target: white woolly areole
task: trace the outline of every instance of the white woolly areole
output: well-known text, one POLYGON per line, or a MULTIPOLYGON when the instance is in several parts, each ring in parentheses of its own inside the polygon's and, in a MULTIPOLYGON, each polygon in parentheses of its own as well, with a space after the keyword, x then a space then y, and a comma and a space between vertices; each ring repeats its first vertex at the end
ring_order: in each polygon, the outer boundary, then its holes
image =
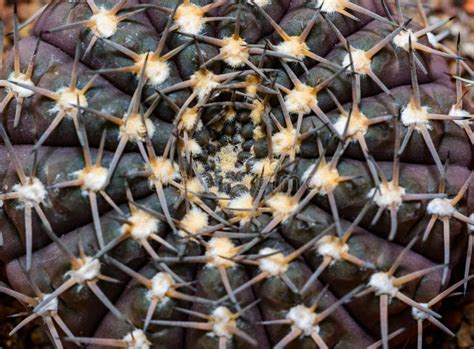
MULTIPOLYGON (((365 135, 368 129, 369 125, 369 121, 362 112, 357 113, 353 112, 351 115, 350 122, 347 128, 346 137, 351 137, 355 138, 357 136, 361 136, 365 135)), ((348 115, 340 115, 334 126, 339 135, 343 136, 345 131, 348 120, 348 115)))
POLYGON ((172 278, 168 273, 162 272, 158 272, 160 273, 155 274, 151 280, 152 286, 148 291, 147 296, 151 299, 155 298, 161 301, 166 301, 168 298, 166 294, 176 284, 172 278))
POLYGON ((100 9, 97 13, 91 16, 91 20, 94 21, 91 28, 96 35, 100 37, 106 38, 110 38, 115 33, 117 29, 117 25, 119 21, 115 15, 104 9, 100 9))
MULTIPOLYGON (((366 55, 366 51, 360 49, 354 48, 350 48, 352 56, 352 60, 355 72, 356 72, 362 75, 366 75, 370 72, 371 68, 371 59, 366 55)), ((344 57, 342 64, 344 66, 351 65, 351 60, 350 55, 348 52, 344 57)), ((349 70, 352 71, 352 67, 349 67, 349 70)))
POLYGON ((330 13, 334 13, 344 9, 345 8, 344 3, 347 0, 317 0, 316 8, 317 8, 321 7, 321 12, 330 13))
POLYGON ((146 118, 143 123, 141 114, 134 113, 127 116, 124 123, 119 130, 119 138, 125 136, 132 141, 137 142, 143 142, 147 134, 151 138, 153 137, 155 130, 155 126, 150 119, 146 118))
POLYGON ((316 244, 317 252, 322 256, 327 256, 331 257, 335 261, 341 259, 341 254, 349 252, 349 246, 336 236, 326 235, 319 240, 316 244))
POLYGON ((341 179, 337 170, 337 168, 331 168, 331 166, 327 164, 320 163, 317 170, 314 172, 315 164, 311 165, 304 173, 302 179, 304 182, 309 180, 308 184, 309 188, 315 189, 320 193, 318 194, 324 195, 333 190, 337 186, 341 179), (311 179, 308 177, 313 173, 311 179))
POLYGON ((432 127, 429 122, 430 122, 429 117, 429 108, 426 106, 422 106, 420 110, 414 106, 413 103, 409 103, 402 111, 401 116, 401 120, 403 125, 407 127, 413 125, 418 130, 420 125, 425 125, 429 129, 433 128, 432 127))
POLYGON ((471 118, 470 120, 469 118, 471 114, 468 111, 458 108, 457 109, 455 105, 453 105, 448 115, 450 116, 461 117, 466 117, 466 119, 454 120, 452 121, 459 126, 469 125, 473 123, 471 118))
POLYGON ((314 333, 318 334, 320 329, 319 330, 319 326, 315 325, 315 322, 317 318, 317 314, 309 308, 303 305, 298 305, 291 308, 287 314, 285 318, 294 322, 292 326, 301 331, 302 331, 305 336, 309 336, 314 333))
MULTIPOLYGON (((46 316, 50 316, 50 312, 57 312, 58 310, 58 298, 54 297, 42 307, 39 310, 37 314, 42 317, 46 316)), ((41 300, 45 299, 51 294, 43 294, 41 300)))
POLYGON ((261 123, 262 122, 262 118, 265 108, 264 104, 257 99, 255 99, 252 103, 254 107, 253 108, 250 114, 250 117, 254 125, 257 125, 261 123))
POLYGON ((53 108, 49 109, 51 113, 60 112, 65 112, 67 116, 71 116, 75 114, 78 108, 74 105, 77 105, 79 100, 79 106, 84 107, 88 107, 88 102, 86 96, 78 89, 71 90, 68 86, 55 91, 59 96, 59 97, 55 104, 53 108))
POLYGON ((178 25, 180 31, 189 34, 198 35, 202 30, 203 26, 205 22, 203 10, 198 6, 190 2, 181 4, 177 9, 174 19, 175 19, 175 24, 178 25))
POLYGON ((247 47, 247 43, 241 38, 232 36, 221 39, 225 42, 224 43, 220 50, 220 54, 223 55, 224 61, 230 66, 234 68, 241 67, 246 64, 249 57, 249 50, 247 47))
POLYGON ((278 166, 278 161, 274 159, 270 161, 269 157, 261 160, 254 163, 251 167, 251 172, 256 175, 259 176, 263 175, 263 177, 269 177, 273 176, 278 166))
POLYGON ((198 111, 199 111, 197 107, 194 107, 190 108, 186 108, 186 109, 181 116, 180 120, 178 124, 178 128, 181 130, 183 129, 187 131, 192 131, 196 127, 198 119, 198 111))
MULTIPOLYGON (((252 74, 248 74, 245 80, 246 86, 246 94, 247 94, 252 97, 255 97, 258 91, 258 88, 261 82, 261 80, 259 76, 252 74)), ((254 100, 254 103, 259 100, 256 100, 258 99, 254 100)))
POLYGON ((143 210, 139 209, 126 219, 130 224, 126 223, 122 225, 122 234, 130 233, 131 237, 137 240, 148 239, 152 234, 157 233, 159 226, 159 220, 154 217, 150 214, 143 210))
POLYGON ((298 202, 296 198, 292 196, 280 192, 275 194, 267 200, 267 204, 271 209, 274 217, 279 217, 283 221, 287 219, 298 207, 298 202))
POLYGON ((385 183, 381 183, 378 188, 373 188, 368 192, 368 197, 372 197, 375 194, 373 201, 380 207, 391 207, 393 206, 397 208, 403 203, 402 197, 406 192, 405 188, 398 186, 398 189, 394 188, 392 181, 385 183))
POLYGON ((74 173, 77 177, 77 178, 82 180, 83 182, 81 186, 83 193, 92 192, 96 192, 101 190, 105 187, 108 171, 106 168, 99 166, 91 166, 93 167, 83 169, 74 173))
POLYGON ((437 215, 441 217, 451 217, 456 210, 451 203, 451 200, 446 198, 435 198, 429 202, 427 208, 427 212, 432 215, 437 215))
POLYGON ((236 323, 234 314, 225 306, 219 306, 212 312, 211 317, 211 321, 213 325, 212 333, 208 333, 212 336, 231 338, 233 334, 228 330, 236 327, 236 323))
MULTIPOLYGON (((429 314, 415 307, 412 307, 412 316, 413 316, 415 320, 424 320, 428 318, 429 316, 429 314)), ((420 306, 424 308, 428 309, 428 304, 426 303, 419 303, 420 306)))
POLYGON ((83 284, 84 282, 92 280, 96 278, 100 273, 100 260, 87 256, 83 259, 81 259, 81 264, 82 264, 80 268, 76 270, 72 269, 66 273, 66 276, 70 276, 73 279, 79 284, 83 284))
POLYGON ((295 152, 298 153, 300 149, 301 140, 299 136, 295 137, 297 130, 292 128, 286 128, 272 135, 272 147, 274 155, 288 155, 292 153, 293 149, 295 149, 295 152))
POLYGON ((208 223, 209 218, 207 214, 196 206, 193 206, 185 215, 181 220, 180 224, 183 230, 180 230, 179 233, 182 237, 190 235, 189 234, 193 235, 198 233, 205 228, 208 227, 209 221, 208 223))
MULTIPOLYGON (((305 59, 305 52, 309 51, 308 47, 305 42, 301 41, 298 36, 290 36, 287 40, 283 41, 275 47, 275 50, 280 53, 289 56, 294 57, 298 59, 305 59)), ((285 57, 284 60, 288 60, 285 57)))
MULTIPOLYGON (((148 82, 153 86, 157 86, 161 84, 167 80, 170 75, 170 70, 168 62, 164 61, 159 57, 155 57, 154 52, 148 52, 148 58, 145 69, 144 74, 148 82)), ((138 60, 135 66, 139 67, 137 78, 139 78, 139 74, 146 59, 147 53, 140 55, 138 60)))
POLYGON ((256 0, 254 1, 259 7, 263 7, 268 5, 272 3, 272 1, 270 0, 256 0))
POLYGON ((144 332, 140 329, 136 329, 124 336, 122 339, 127 345, 129 349, 148 349, 150 348, 152 344, 147 338, 144 332))
POLYGON ((152 185, 159 183, 165 185, 169 184, 170 182, 179 178, 180 177, 179 173, 179 169, 177 164, 168 159, 164 157, 160 156, 153 160, 151 160, 151 167, 153 171, 152 175, 149 179, 152 185))
POLYGON ((197 96, 200 103, 205 98, 211 93, 213 89, 218 88, 219 84, 216 80, 215 74, 209 71, 205 70, 199 70, 189 77, 193 84, 193 89, 197 96))
MULTIPOLYGON (((34 95, 34 91, 31 90, 12 83, 8 82, 6 88, 7 92, 13 92, 19 97, 27 98, 33 95, 34 95)), ((14 71, 9 75, 8 80, 30 86, 34 86, 34 84, 31 80, 27 78, 25 74, 20 73, 16 75, 14 71)))
POLYGON ((288 263, 284 255, 280 252, 276 253, 278 251, 269 247, 265 247, 259 251, 259 255, 268 255, 268 256, 258 259, 259 264, 259 268, 264 272, 268 272, 272 276, 279 276, 284 273, 285 273, 288 268, 288 263))
POLYGON ((389 296, 394 297, 397 292, 398 292, 398 288, 393 285, 394 278, 389 276, 386 272, 378 272, 373 274, 372 274, 369 280, 368 285, 374 288, 376 295, 380 295, 384 294, 389 296))
POLYGON ((284 100, 285 106, 289 113, 297 114, 301 113, 306 114, 310 113, 312 109, 317 103, 317 98, 313 87, 303 84, 298 84, 286 95, 284 100))
POLYGON ((242 225, 248 222, 252 216, 251 208, 252 210, 254 203, 254 201, 252 196, 249 192, 245 192, 229 201, 227 207, 232 213, 235 217, 239 217, 241 219, 240 224, 242 225), (235 208, 237 210, 231 210, 235 208))
POLYGON ((198 177, 194 177, 192 178, 187 180, 185 184, 187 185, 181 189, 181 191, 184 195, 186 189, 187 193, 187 197, 192 201, 199 201, 199 197, 198 195, 206 191, 207 189, 207 185, 204 181, 204 177, 201 181, 198 177))
POLYGON ((188 142, 184 142, 181 138, 178 142, 178 146, 180 151, 182 155, 188 154, 188 153, 192 155, 198 155, 202 153, 202 147, 198 144, 196 140, 191 138, 186 141, 188 142))
POLYGON ((409 44, 410 38, 411 36, 411 41, 413 46, 418 40, 410 28, 402 31, 397 35, 394 37, 393 42, 396 46, 403 49, 407 51, 409 51, 409 44))
POLYGON ((213 237, 208 241, 208 245, 207 250, 205 254, 209 259, 207 266, 220 267, 229 268, 234 266, 235 262, 227 258, 233 258, 237 253, 237 249, 233 243, 229 238, 223 237, 213 237), (226 258, 221 258, 225 256, 226 258))
POLYGON ((20 184, 17 184, 12 187, 13 192, 16 192, 18 196, 17 200, 22 204, 28 207, 32 207, 38 204, 46 198, 47 192, 44 186, 38 178, 33 178, 27 177, 26 180, 28 184, 24 185, 20 184))

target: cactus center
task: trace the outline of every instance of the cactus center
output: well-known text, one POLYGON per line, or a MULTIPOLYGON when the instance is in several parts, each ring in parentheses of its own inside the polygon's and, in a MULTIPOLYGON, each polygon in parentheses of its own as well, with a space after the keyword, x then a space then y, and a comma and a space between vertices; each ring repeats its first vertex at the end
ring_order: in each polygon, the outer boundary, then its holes
POLYGON ((460 126, 469 125, 473 122, 467 118, 471 117, 470 116, 470 113, 465 110, 458 108, 457 109, 455 105, 453 105, 448 115, 450 116, 461 117, 465 117, 466 119, 457 120, 453 120, 454 122, 455 123, 460 126))
POLYGON ((92 15, 91 19, 93 22, 91 28, 92 30, 97 36, 105 38, 110 38, 116 31, 119 20, 115 15, 104 9, 100 9, 96 14, 92 15))
POLYGON ((309 187, 318 191, 321 195, 325 195, 329 192, 333 191, 338 184, 342 180, 336 168, 332 168, 330 164, 320 163, 317 170, 312 174, 314 170, 315 164, 311 165, 304 173, 302 178, 304 182, 309 179, 309 187), (311 180, 309 177, 312 173, 311 180))
POLYGON ((412 45, 416 43, 417 42, 417 38, 412 31, 412 30, 408 29, 403 31, 401 31, 398 35, 397 34, 393 40, 393 43, 398 47, 403 49, 407 51, 409 51, 409 46, 410 36, 411 38, 412 45))
POLYGON ((418 109, 411 101, 402 111, 401 116, 401 120, 403 125, 407 127, 414 126, 418 130, 421 125, 425 125, 429 130, 431 127, 429 124, 429 116, 428 107, 424 106, 418 109))
POLYGON ((148 82, 153 86, 157 86, 165 82, 169 78, 170 74, 170 69, 168 63, 152 52, 148 52, 140 55, 138 60, 135 65, 138 76, 146 60, 146 65, 145 69, 144 74, 148 82), (148 54, 148 60, 146 58, 148 54))
POLYGON ((88 102, 86 96, 78 89, 71 89, 70 87, 66 87, 56 91, 58 98, 55 105, 52 109, 53 112, 62 112, 69 116, 75 115, 77 109, 76 105, 77 105, 79 101, 79 107, 88 107, 88 102))
MULTIPOLYGON (((297 59, 305 59, 305 52, 309 51, 308 47, 305 42, 301 41, 298 36, 292 36, 283 41, 275 47, 275 50, 280 53, 289 56, 294 57, 297 59)), ((288 59, 283 59, 286 60, 288 59)))
POLYGON ((305 84, 297 84, 285 97, 284 102, 287 109, 289 113, 297 114, 301 113, 306 114, 310 113, 312 109, 317 103, 316 93, 314 88, 305 84))
POLYGON ((27 207, 32 207, 40 203, 46 198, 47 192, 44 186, 39 179, 27 177, 26 180, 28 184, 23 185, 21 184, 17 184, 12 187, 12 190, 18 194, 17 200, 27 207))
MULTIPOLYGON (((367 52, 363 50, 350 47, 351 54, 348 53, 345 56, 343 60, 343 67, 351 64, 351 56, 352 54, 352 59, 353 67, 354 71, 362 75, 366 75, 370 72, 371 68, 371 59, 367 56, 367 52)), ((352 67, 348 68, 352 71, 352 67)))
MULTIPOLYGON (((34 95, 34 91, 24 87, 22 87, 13 83, 8 82, 7 87, 7 91, 10 92, 14 93, 19 97, 26 98, 30 97, 34 95)), ((14 71, 8 76, 8 81, 12 81, 18 83, 19 83, 30 86, 34 86, 34 84, 31 80, 27 78, 25 74, 20 73, 16 75, 14 71)))
POLYGON ((403 202, 403 196, 406 192, 405 188, 398 186, 395 188, 392 181, 385 183, 381 183, 378 188, 372 188, 367 196, 371 198, 374 194, 374 202, 380 207, 396 207, 396 208, 400 207, 403 202))
POLYGON ((229 268, 234 266, 236 264, 232 260, 228 259, 233 257, 237 254, 237 250, 235 246, 232 241, 228 238, 222 237, 212 237, 208 242, 208 247, 205 255, 210 259, 207 264, 208 266, 229 268))
POLYGON ((90 166, 92 167, 87 167, 77 172, 76 173, 77 177, 82 181, 81 189, 85 192, 95 192, 99 191, 103 189, 106 183, 108 173, 107 169, 101 166, 90 166))
POLYGON ((428 213, 433 215, 437 215, 441 217, 451 217, 452 215, 456 210, 451 203, 451 200, 446 198, 435 198, 428 203, 427 210, 428 213))
POLYGON ((266 201, 271 210, 274 217, 278 217, 283 221, 287 219, 298 207, 298 202, 297 198, 280 192, 275 194, 266 201))
POLYGON ((130 233, 131 237, 137 240, 148 239, 150 236, 158 231, 159 224, 159 220, 158 220, 150 214, 143 210, 137 209, 132 215, 127 218, 128 223, 122 224, 122 233, 130 233))
POLYGON ((84 282, 92 280, 97 278, 100 273, 100 261, 97 259, 87 256, 77 260, 81 266, 77 269, 73 269, 67 272, 65 276, 69 276, 73 279, 79 284, 83 284, 84 282))
POLYGON ((341 260, 341 255, 347 253, 349 250, 349 246, 343 241, 339 238, 335 236, 328 235, 323 237, 316 243, 317 251, 320 255, 330 257, 335 260, 341 260))
POLYGON ((163 301, 167 299, 167 292, 174 287, 175 283, 171 276, 167 273, 163 272, 158 272, 160 273, 155 274, 151 280, 151 287, 148 292, 147 296, 152 299, 154 298, 163 301))
POLYGON ((272 276, 279 276, 284 273, 285 273, 288 268, 288 263, 286 257, 280 252, 272 248, 266 247, 259 251, 259 255, 264 256, 258 259, 259 264, 259 268, 264 272, 268 273, 272 276))
POLYGON ((205 228, 208 227, 209 222, 209 218, 207 214, 197 207, 193 206, 184 216, 181 220, 180 223, 182 230, 179 231, 179 234, 183 237, 197 234, 205 228))
POLYGON ((205 14, 202 8, 190 2, 181 4, 177 9, 174 18, 175 19, 175 23, 183 33, 198 35, 202 30, 203 26, 205 22, 204 14, 205 14))
POLYGON ((248 44, 241 38, 233 36, 231 37, 227 37, 223 39, 224 45, 220 50, 220 54, 223 55, 224 61, 230 66, 234 68, 241 67, 248 61, 249 55, 249 50, 246 45, 248 44))
POLYGON ((148 135, 149 139, 153 137, 155 130, 155 126, 149 118, 143 120, 143 116, 138 113, 132 113, 126 116, 124 122, 120 127, 119 133, 119 137, 125 136, 129 139, 135 142, 141 142, 145 141, 145 137, 148 135))
POLYGON ((217 82, 215 74, 207 70, 201 69, 193 74, 190 78, 192 82, 193 87, 193 91, 197 96, 200 103, 211 93, 213 89, 217 88, 219 86, 219 82, 217 82))
POLYGON ((235 316, 227 307, 223 306, 219 306, 212 312, 211 317, 211 322, 213 326, 212 334, 219 336, 217 337, 222 337, 231 338, 232 336, 231 328, 235 328, 237 326, 236 323, 235 316))
POLYGON ((152 344, 147 338, 144 332, 140 329, 136 329, 124 336, 122 339, 125 343, 129 349, 148 349, 150 348, 152 344))
MULTIPOLYGON (((369 121, 365 115, 361 112, 357 112, 353 110, 350 119, 349 125, 347 126, 346 137, 353 138, 357 138, 357 136, 361 136, 365 135, 368 129, 369 125, 369 121)), ((338 119, 334 125, 334 127, 341 136, 343 136, 345 131, 348 120, 348 115, 340 115, 338 119)))
POLYGON ((304 336, 309 336, 314 333, 318 334, 320 329, 315 323, 317 319, 317 315, 314 311, 307 307, 303 305, 298 305, 291 308, 287 314, 285 318, 292 321, 295 328, 303 332, 304 336))
MULTIPOLYGON (((37 314, 42 317, 49 316, 51 311, 52 312, 57 312, 58 310, 58 306, 59 302, 57 297, 53 298, 43 306, 39 309, 37 314)), ((38 303, 43 299, 45 299, 51 294, 43 294, 41 299, 37 298, 38 302, 38 303)))
MULTIPOLYGON (((427 319, 430 315, 429 314, 414 307, 412 307, 412 316, 417 320, 423 320, 427 319)), ((428 309, 428 304, 426 303, 419 303, 420 306, 424 308, 428 309)))
POLYGON ((150 160, 151 168, 153 172, 149 179, 152 185, 159 184, 167 185, 172 181, 180 177, 179 173, 179 169, 176 163, 161 156, 154 159, 150 160))
POLYGON ((300 149, 301 142, 301 138, 297 134, 297 130, 293 128, 286 128, 272 135, 272 147, 274 155, 290 155, 294 152, 298 153, 300 149))
POLYGON ((398 292, 398 287, 394 286, 394 278, 390 276, 385 272, 379 272, 372 274, 369 280, 368 285, 374 288, 377 295, 381 295, 383 294, 388 295, 392 297, 398 292))

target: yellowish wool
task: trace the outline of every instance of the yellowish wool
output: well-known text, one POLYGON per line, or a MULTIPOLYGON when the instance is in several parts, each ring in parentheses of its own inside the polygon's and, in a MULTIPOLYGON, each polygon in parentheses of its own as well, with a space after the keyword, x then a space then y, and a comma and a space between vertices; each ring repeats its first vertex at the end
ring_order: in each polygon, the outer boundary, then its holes
POLYGON ((119 137, 126 136, 130 140, 136 142, 141 142, 145 141, 145 138, 148 134, 148 137, 152 138, 154 134, 155 130, 155 126, 150 119, 145 119, 143 123, 143 117, 138 113, 134 113, 127 116, 124 123, 119 130, 119 137))
POLYGON ((222 46, 220 50, 220 54, 223 55, 224 61, 230 66, 234 68, 241 67, 245 65, 248 60, 249 56, 249 50, 246 43, 242 38, 232 36, 221 39, 224 41, 224 46, 222 46))

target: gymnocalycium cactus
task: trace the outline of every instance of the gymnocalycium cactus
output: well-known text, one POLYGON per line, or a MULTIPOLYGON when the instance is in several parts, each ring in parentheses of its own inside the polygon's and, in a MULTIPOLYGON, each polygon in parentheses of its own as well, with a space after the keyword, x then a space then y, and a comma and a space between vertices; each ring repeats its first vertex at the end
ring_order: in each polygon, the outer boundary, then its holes
POLYGON ((447 22, 429 24, 420 1, 415 2, 423 23, 416 23, 406 16, 402 4, 381 0, 242 0, 238 1, 90 0, 82 1, 53 1, 38 13, 30 36, 19 41, 17 18, 14 14, 14 46, 1 70, 0 227, 3 237, 0 258, 5 262, 9 285, 1 284, 0 292, 23 302, 29 314, 12 332, 32 321, 42 321, 55 347, 202 348, 389 348, 411 340, 421 348, 423 327, 429 323, 450 334, 436 310, 440 301, 462 285, 468 286, 474 222, 473 117, 464 98, 469 86, 447 74, 446 58, 458 60, 458 76, 462 67, 460 53, 445 50, 432 33, 447 22), (452 271, 457 267, 465 269, 462 281, 450 282, 452 271))

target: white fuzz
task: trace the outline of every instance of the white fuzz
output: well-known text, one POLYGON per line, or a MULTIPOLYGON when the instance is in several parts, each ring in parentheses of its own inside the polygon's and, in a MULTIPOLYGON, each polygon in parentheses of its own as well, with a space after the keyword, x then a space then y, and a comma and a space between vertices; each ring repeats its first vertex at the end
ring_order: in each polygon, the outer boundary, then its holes
POLYGON ((208 335, 214 336, 230 338, 232 337, 232 332, 228 329, 236 327, 235 315, 225 306, 219 306, 212 312, 211 317, 211 321, 213 325, 212 332, 208 335))
POLYGON ((183 33, 198 35, 202 30, 203 26, 205 22, 203 10, 198 6, 190 2, 181 4, 177 9, 174 19, 175 19, 175 24, 178 25, 180 31, 185 32, 183 33))
POLYGON ((435 198, 429 202, 427 208, 427 212, 432 215, 437 215, 441 217, 451 217, 452 215, 456 210, 451 203, 451 200, 446 198, 435 198))
MULTIPOLYGON (((371 59, 366 55, 366 51, 360 49, 354 48, 350 48, 352 56, 352 60, 355 72, 356 72, 362 75, 366 75, 370 72, 371 68, 371 59)), ((350 65, 351 61, 350 55, 348 52, 344 57, 342 64, 344 66, 350 65)), ((349 67, 349 70, 352 71, 352 67, 349 67)))
POLYGON ((178 124, 178 129, 183 130, 190 131, 194 130, 197 125, 198 119, 198 113, 199 109, 197 107, 193 107, 191 108, 186 108, 186 109, 181 116, 180 120, 178 124))
MULTIPOLYGON (((429 316, 429 314, 425 312, 418 309, 419 308, 412 307, 412 316, 413 316, 415 320, 424 320, 428 318, 429 316)), ((419 303, 420 306, 424 308, 428 309, 428 307, 427 303, 419 303)))
MULTIPOLYGON (((294 57, 297 59, 305 59, 305 52, 309 51, 308 47, 305 42, 300 41, 299 36, 291 36, 287 40, 283 41, 275 47, 275 50, 280 53, 289 56, 294 57)), ((286 58, 283 60, 287 60, 286 58)))
POLYGON ((152 344, 147 338, 144 332, 140 329, 136 329, 134 330, 123 337, 122 340, 127 344, 127 348, 132 349, 148 349, 150 348, 152 344))
POLYGON ((23 205, 27 207, 32 207, 38 204, 44 200, 47 196, 47 192, 44 186, 39 179, 35 178, 31 180, 28 176, 25 180, 29 183, 25 185, 17 184, 12 187, 13 192, 16 192, 18 196, 17 200, 23 205))
POLYGON ((414 125, 418 131, 420 125, 425 125, 429 129, 433 128, 429 123, 429 108, 425 106, 421 107, 421 109, 416 109, 413 103, 409 103, 402 111, 401 116, 401 120, 404 126, 408 127, 409 126, 414 125))
POLYGON ((266 135, 263 131, 262 127, 260 125, 255 127, 252 134, 253 134, 253 139, 256 140, 261 139, 266 137, 266 135))
MULTIPOLYGON (((8 82, 6 88, 7 92, 13 92, 19 97, 27 98, 32 96, 35 93, 31 90, 23 87, 21 87, 12 83, 8 82)), ((26 78, 26 75, 21 73, 17 74, 16 75, 14 71, 9 75, 8 80, 15 82, 24 84, 30 86, 34 86, 34 84, 31 80, 31 79, 26 78)))
POLYGON ((81 260, 81 264, 82 264, 80 268, 76 270, 72 269, 66 273, 66 276, 69 276, 73 279, 79 284, 83 284, 84 282, 92 280, 96 278, 100 273, 100 261, 97 259, 88 256, 81 260))
MULTIPOLYGON (((57 313, 58 311, 58 299, 59 298, 55 297, 48 302, 43 306, 40 308, 37 314, 42 317, 46 316, 50 316, 50 312, 54 312, 57 313)), ((46 298, 51 294, 43 294, 41 300, 46 298)))
POLYGON ((207 190, 207 185, 204 180, 205 178, 201 179, 197 177, 193 177, 192 179, 187 179, 185 188, 183 183, 183 189, 182 187, 181 191, 184 195, 186 188, 188 199, 194 202, 195 201, 199 201, 199 196, 197 195, 201 194, 207 190))
MULTIPOLYGON (((153 52, 149 52, 144 74, 148 82, 153 86, 157 86, 161 84, 167 80, 170 75, 170 70, 168 62, 162 60, 158 57, 154 57, 153 52)), ((141 54, 136 64, 137 67, 139 67, 137 77, 138 78, 143 65, 146 59, 147 54, 141 54)))
POLYGON ((133 239, 140 240, 144 239, 148 239, 151 235, 157 232, 160 224, 158 220, 150 214, 143 210, 139 209, 126 219, 130 224, 126 223, 122 225, 122 234, 129 233, 133 239))
POLYGON ((293 321, 293 327, 303 332, 304 336, 309 336, 313 333, 319 334, 319 326, 315 325, 315 322, 317 318, 317 314, 309 308, 303 305, 298 305, 291 308, 287 314, 285 318, 293 321))
POLYGON ((409 51, 409 46, 410 36, 411 38, 412 45, 416 43, 418 41, 411 29, 407 30, 401 31, 399 34, 394 37, 393 42, 396 46, 403 49, 407 51, 409 51))
MULTIPOLYGON (((258 91, 258 88, 261 82, 261 79, 257 76, 253 74, 248 74, 245 80, 246 84, 246 94, 252 97, 255 97, 258 91)), ((254 100, 254 104, 256 100, 254 100)))
POLYGON ((287 219, 298 207, 298 202, 296 198, 286 194, 280 192, 275 194, 270 198, 266 201, 268 205, 271 209, 274 217, 279 217, 283 221, 287 219))
POLYGON ((458 125, 459 126, 470 125, 473 123, 472 118, 470 120, 469 118, 471 114, 463 109, 457 108, 454 104, 450 110, 449 115, 449 116, 462 117, 466 117, 466 119, 454 120, 454 123, 458 125))
POLYGON ((188 153, 192 155, 198 155, 202 153, 202 149, 200 145, 197 142, 197 141, 191 138, 186 141, 188 142, 184 142, 184 140, 179 139, 178 144, 178 146, 180 151, 183 156, 188 153))
POLYGON ((265 108, 265 107, 262 102, 261 102, 257 99, 255 99, 252 104, 254 106, 250 114, 250 117, 254 125, 257 125, 261 123, 262 122, 262 118, 265 108))
POLYGON ((68 87, 64 87, 56 91, 59 97, 55 104, 53 108, 49 109, 51 113, 61 112, 65 112, 68 117, 76 114, 77 108, 76 106, 79 100, 79 106, 83 107, 87 107, 88 103, 87 99, 85 95, 81 93, 79 89, 72 90, 68 87))
POLYGON ((276 160, 270 160, 268 157, 264 159, 256 162, 252 165, 251 170, 252 173, 258 176, 269 177, 273 176, 278 166, 278 161, 276 160))
POLYGON ((368 285, 374 288, 377 295, 381 295, 383 294, 388 295, 392 297, 398 292, 398 288, 393 285, 394 278, 389 276, 386 272, 378 272, 373 274, 372 274, 369 280, 368 285))
POLYGON ((344 9, 345 8, 344 4, 345 0, 317 0, 315 7, 317 8, 321 7, 321 12, 330 13, 334 13, 344 9))
POLYGON ((263 7, 268 5, 272 3, 272 1, 270 0, 256 0, 254 1, 259 7, 263 7))
POLYGON ((231 260, 226 258, 231 258, 236 255, 238 250, 230 239, 225 237, 212 237, 208 242, 208 247, 205 255, 209 258, 207 266, 217 267, 216 268, 221 266, 225 268, 233 267, 236 263, 231 260))
POLYGON ((77 177, 83 181, 81 187, 83 194, 87 194, 87 192, 96 192, 101 190, 105 187, 108 171, 106 168, 99 166, 91 166, 93 167, 83 169, 74 173, 77 177))
POLYGON ((317 103, 317 99, 314 88, 310 86, 303 84, 297 84, 285 97, 284 102, 287 109, 289 113, 297 114, 301 113, 306 114, 310 113, 312 109, 317 103))
POLYGON ((252 215, 251 210, 254 204, 252 195, 248 192, 245 192, 240 195, 234 198, 228 202, 228 208, 232 213, 235 217, 239 217, 241 226, 246 223, 251 219, 252 215), (231 210, 236 209, 238 210, 231 210))
POLYGON ((132 141, 137 142, 141 142, 145 141, 145 137, 147 134, 149 138, 152 138, 155 131, 155 126, 150 119, 146 118, 144 123, 141 115, 137 113, 133 113, 133 114, 126 116, 125 123, 120 127, 119 132, 119 138, 125 135, 132 141))
POLYGON ((100 9, 96 14, 92 15, 91 20, 95 21, 93 22, 91 29, 97 36, 105 38, 110 38, 116 32, 117 28, 118 20, 116 16, 112 14, 108 11, 104 9, 100 9))
POLYGON ((208 227, 209 221, 208 223, 209 218, 207 214, 197 207, 193 206, 185 215, 181 220, 180 223, 182 230, 178 231, 181 236, 189 236, 189 234, 193 235, 198 233, 205 228, 208 227))
POLYGON ((272 137, 272 147, 274 155, 290 155, 294 148, 296 153, 298 153, 300 149, 301 140, 299 136, 295 137, 297 130, 293 129, 286 128, 276 133, 272 137), (296 137, 296 143, 294 142, 296 137))
POLYGON ((148 291, 147 296, 150 300, 154 298, 159 300, 164 301, 168 300, 167 293, 170 289, 172 289, 175 283, 171 276, 167 273, 163 272, 158 272, 160 273, 155 274, 151 280, 152 286, 148 291))
POLYGON ((336 236, 327 235, 323 237, 316 243, 317 251, 321 256, 328 256, 332 258, 334 262, 341 259, 341 254, 348 252, 349 246, 336 236))
MULTIPOLYGON (((349 125, 347 128, 346 137, 352 137, 361 136, 365 135, 368 129, 369 125, 369 121, 362 112, 358 112, 358 113, 352 112, 349 125)), ((343 136, 348 120, 348 115, 340 115, 337 121, 334 126, 339 135, 343 136)))
POLYGON ((232 36, 221 39, 224 41, 224 46, 221 47, 220 52, 223 55, 225 63, 234 68, 241 67, 247 63, 244 63, 248 60, 249 56, 249 50, 247 47, 247 43, 240 37, 236 38, 232 36))
POLYGON ((212 72, 205 70, 199 70, 193 74, 190 78, 193 84, 193 89, 197 96, 200 103, 211 93, 213 89, 218 88, 219 84, 216 80, 216 76, 212 72))
POLYGON ((398 189, 395 189, 392 180, 386 184, 381 183, 377 191, 377 188, 373 188, 368 192, 368 197, 372 197, 375 192, 374 201, 379 207, 391 207, 393 206, 397 208, 403 203, 402 196, 407 192, 404 188, 398 185, 398 189))
POLYGON ((302 179, 304 181, 310 180, 308 184, 309 188, 317 190, 319 194, 324 195, 333 190, 338 184, 341 180, 337 168, 333 168, 328 164, 319 163, 318 170, 314 171, 315 164, 311 165, 304 173, 302 179), (311 179, 308 177, 313 173, 311 179))
POLYGON ((151 166, 153 173, 149 180, 153 186, 154 185, 159 183, 165 185, 166 185, 180 177, 179 173, 179 169, 176 163, 161 156, 151 161, 151 166))
POLYGON ((259 264, 259 268, 264 272, 268 272, 272 276, 279 276, 284 273, 285 273, 288 268, 288 263, 284 255, 280 252, 276 253, 278 251, 272 248, 267 247, 259 250, 259 255, 267 255, 269 256, 258 259, 259 264))

